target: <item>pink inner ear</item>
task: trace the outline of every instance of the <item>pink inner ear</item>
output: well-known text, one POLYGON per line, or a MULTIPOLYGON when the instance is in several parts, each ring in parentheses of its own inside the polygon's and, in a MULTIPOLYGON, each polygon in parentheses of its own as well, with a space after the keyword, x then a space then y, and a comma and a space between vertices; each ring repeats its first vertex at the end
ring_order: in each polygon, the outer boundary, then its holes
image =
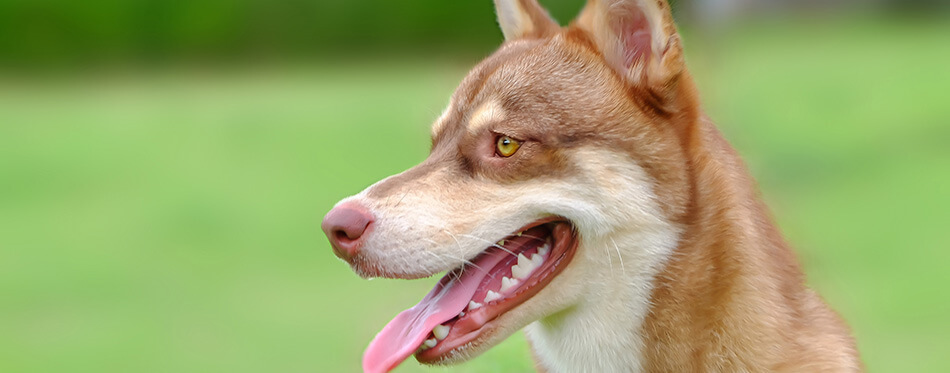
POLYGON ((651 57, 652 51, 652 39, 649 22, 642 11, 638 8, 634 7, 624 11, 622 16, 618 17, 614 29, 620 39, 623 50, 623 56, 624 68, 629 68, 636 62, 641 60, 646 61, 651 57))

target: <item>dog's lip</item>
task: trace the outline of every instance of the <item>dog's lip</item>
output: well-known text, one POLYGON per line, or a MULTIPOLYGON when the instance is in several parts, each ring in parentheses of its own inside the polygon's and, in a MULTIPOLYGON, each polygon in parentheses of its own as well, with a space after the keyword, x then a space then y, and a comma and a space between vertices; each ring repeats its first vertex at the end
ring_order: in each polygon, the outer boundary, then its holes
MULTIPOLYGON (((534 282, 519 290, 512 296, 507 297, 496 304, 492 304, 471 311, 461 318, 457 317, 442 324, 450 324, 452 328, 446 338, 438 342, 434 347, 420 351, 415 354, 416 359, 423 363, 434 363, 445 359, 449 354, 464 349, 479 338, 490 336, 498 325, 500 317, 534 296, 549 284, 551 280, 563 270, 573 257, 579 241, 572 222, 562 217, 553 216, 535 221, 526 225, 516 232, 522 232, 546 224, 555 223, 549 236, 555 238, 550 257, 540 269, 529 278, 534 278, 534 282), (557 238, 554 230, 556 225, 564 224, 571 231, 564 237, 557 238)), ((490 247, 485 251, 494 249, 490 247)))
MULTIPOLYGON (((428 278, 444 271, 451 271, 459 268, 446 268, 436 271, 412 272, 398 272, 387 269, 378 263, 378 259, 371 257, 367 257, 362 251, 354 256, 348 264, 357 275, 365 279, 382 278, 390 279, 413 280, 428 278)), ((548 216, 531 222, 514 231, 517 232, 523 232, 535 227, 554 222, 562 221, 573 225, 568 219, 558 216, 548 216)), ((489 247, 467 260, 472 261, 476 257, 493 248, 489 247)))

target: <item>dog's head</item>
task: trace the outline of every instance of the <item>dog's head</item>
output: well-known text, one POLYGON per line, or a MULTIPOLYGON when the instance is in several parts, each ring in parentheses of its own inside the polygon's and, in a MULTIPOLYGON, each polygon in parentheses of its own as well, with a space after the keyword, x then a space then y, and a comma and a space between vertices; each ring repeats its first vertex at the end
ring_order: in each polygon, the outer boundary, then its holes
POLYGON ((417 306, 400 314, 379 334, 364 355, 364 370, 375 371, 389 370, 414 352, 421 362, 453 362, 479 354, 526 325, 577 305, 611 281, 627 281, 610 276, 624 265, 636 266, 637 259, 659 254, 649 251, 653 241, 675 239, 668 234, 686 209, 689 185, 683 148, 689 140, 689 125, 698 115, 692 84, 685 70, 681 44, 666 0, 590 1, 573 25, 561 29, 534 0, 496 0, 498 19, 507 41, 498 51, 475 67, 460 85, 442 116, 433 124, 431 155, 418 166, 379 182, 359 194, 341 201, 326 217, 322 225, 336 253, 363 277, 422 278, 447 270, 448 274, 417 306), (625 250, 623 258, 611 257, 613 251, 625 250))

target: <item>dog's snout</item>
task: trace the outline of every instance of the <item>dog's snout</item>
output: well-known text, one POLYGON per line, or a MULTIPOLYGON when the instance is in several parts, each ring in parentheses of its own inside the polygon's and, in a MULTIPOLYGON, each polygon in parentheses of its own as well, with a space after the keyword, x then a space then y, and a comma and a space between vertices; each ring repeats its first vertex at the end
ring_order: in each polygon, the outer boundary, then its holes
POLYGON ((366 208, 354 202, 349 202, 340 205, 332 209, 324 218, 322 224, 322 229, 328 238, 334 251, 338 257, 348 261, 357 254, 364 241, 363 238, 366 232, 374 220, 372 215, 368 212, 366 208))

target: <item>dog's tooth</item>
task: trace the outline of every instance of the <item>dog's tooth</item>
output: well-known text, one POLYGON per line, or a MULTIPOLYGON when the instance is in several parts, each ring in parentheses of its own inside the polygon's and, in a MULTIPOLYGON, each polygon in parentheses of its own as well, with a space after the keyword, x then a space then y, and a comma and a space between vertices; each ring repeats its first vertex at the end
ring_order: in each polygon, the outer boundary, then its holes
POLYGON ((486 303, 494 301, 503 298, 500 294, 490 290, 486 293, 484 300, 485 304, 486 303))
POLYGON ((519 237, 520 237, 522 236, 524 232, 519 232, 515 235, 519 237))
POLYGON ((528 277, 532 269, 524 267, 520 265, 515 265, 511 267, 512 276, 516 279, 522 280, 528 277))
POLYGON ((471 311, 477 309, 483 306, 483 304, 475 302, 476 301, 470 301, 468 308, 470 312, 471 311))
POLYGON ((549 241, 547 242, 545 242, 545 244, 538 248, 538 254, 542 255, 543 256, 548 254, 551 246, 549 241))
POLYGON ((506 292, 518 284, 520 282, 516 279, 512 279, 507 277, 503 277, 501 283, 500 292, 504 293, 506 292))
POLYGON ((447 336, 451 328, 451 327, 444 325, 437 325, 432 331, 433 334, 437 340, 444 340, 447 336))
POLYGON ((541 254, 536 253, 532 255, 531 260, 535 268, 536 268, 540 267, 543 263, 544 260, 541 254))
POLYGON ((434 338, 426 340, 425 340, 423 344, 423 348, 426 349, 434 347, 438 342, 438 340, 434 338))
POLYGON ((499 246, 504 246, 504 245, 506 242, 507 241, 503 239, 497 242, 498 247, 499 246))
POLYGON ((465 316, 465 312, 463 311, 459 313, 459 317, 463 317, 465 316))

